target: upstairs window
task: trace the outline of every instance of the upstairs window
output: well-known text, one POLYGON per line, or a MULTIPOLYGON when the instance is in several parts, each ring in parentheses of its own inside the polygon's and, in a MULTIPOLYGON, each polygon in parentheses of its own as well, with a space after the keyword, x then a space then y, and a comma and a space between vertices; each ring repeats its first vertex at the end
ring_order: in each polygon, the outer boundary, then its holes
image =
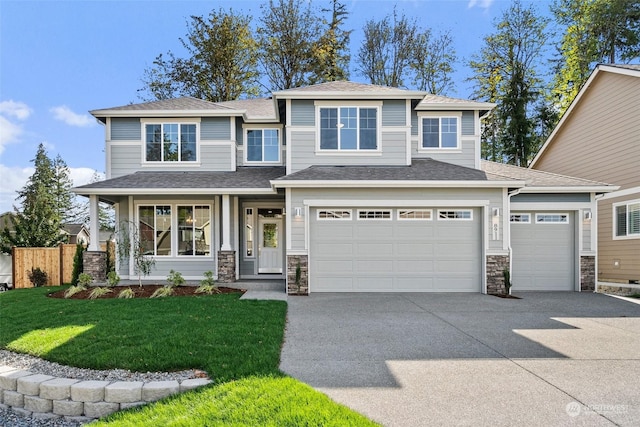
POLYGON ((421 149, 455 149, 459 148, 460 132, 460 121, 459 117, 422 117, 420 122, 421 126, 421 149))
POLYGON ((196 139, 196 124, 163 123, 161 124, 145 124, 146 162, 193 162, 197 161, 196 139))
POLYGON ((640 238, 640 199, 632 202, 614 205, 614 229, 616 238, 640 238))
POLYGON ((246 133, 246 162, 268 162, 276 163, 280 162, 280 146, 279 129, 248 129, 246 133))
POLYGON ((378 145, 377 137, 378 121, 377 116, 378 112, 378 108, 364 107, 322 107, 319 109, 320 121, 320 150, 327 151, 333 150, 344 151, 349 151, 378 150, 378 145))

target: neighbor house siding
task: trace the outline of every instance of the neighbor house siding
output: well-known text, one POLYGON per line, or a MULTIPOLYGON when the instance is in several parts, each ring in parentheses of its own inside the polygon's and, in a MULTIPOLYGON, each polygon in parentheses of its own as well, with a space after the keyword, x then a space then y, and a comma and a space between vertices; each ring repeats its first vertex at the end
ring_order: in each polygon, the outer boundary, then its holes
POLYGON ((640 162, 640 78, 606 72, 601 72, 594 80, 577 105, 556 134, 553 141, 536 163, 534 168, 618 185, 623 189, 640 185, 640 175, 637 168, 640 162))
POLYGON ((142 140, 141 132, 142 126, 139 118, 112 118, 110 127, 111 131, 111 141, 123 141, 142 140))
POLYGON ((629 280, 640 280, 640 238, 630 239, 620 239, 614 240, 613 209, 613 204, 630 200, 640 199, 640 193, 630 196, 602 200, 598 202, 598 280, 603 281, 621 281, 627 284, 629 280))

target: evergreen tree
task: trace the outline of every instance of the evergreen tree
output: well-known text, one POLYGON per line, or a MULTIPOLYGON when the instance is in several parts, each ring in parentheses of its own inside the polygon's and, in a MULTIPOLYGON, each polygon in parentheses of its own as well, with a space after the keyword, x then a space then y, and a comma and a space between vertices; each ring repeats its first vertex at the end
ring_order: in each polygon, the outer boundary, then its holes
POLYGON ((169 51, 164 57, 162 53, 155 58, 153 67, 145 70, 143 80, 144 86, 141 97, 146 100, 172 98, 178 96, 190 96, 214 102, 234 100, 243 97, 259 96, 258 46, 250 26, 251 18, 247 15, 236 14, 231 10, 227 12, 221 9, 210 13, 208 17, 191 16, 191 21, 187 23, 187 37, 179 39, 189 54, 189 58, 179 58, 169 51))
POLYGON ((349 47, 350 35, 352 31, 348 31, 341 28, 348 16, 348 12, 343 4, 336 0, 331 0, 332 9, 322 9, 322 13, 331 13, 331 21, 323 19, 324 32, 313 46, 312 73, 308 82, 312 84, 340 80, 348 80, 349 76, 349 64, 350 60, 349 47))
POLYGON ((83 219, 81 210, 82 209, 75 196, 71 191, 73 184, 70 175, 70 171, 66 163, 59 154, 52 162, 52 166, 54 174, 54 181, 52 190, 54 198, 55 207, 62 224, 73 223, 81 223, 83 219))
POLYGON ((16 199, 22 203, 22 212, 15 208, 15 214, 11 219, 14 231, 12 232, 7 228, 2 231, 2 252, 10 252, 11 246, 26 247, 53 247, 64 241, 65 237, 61 232, 61 216, 56 197, 57 179, 55 168, 53 163, 47 154, 43 144, 40 144, 33 162, 35 167, 35 171, 23 188, 19 191, 16 199))

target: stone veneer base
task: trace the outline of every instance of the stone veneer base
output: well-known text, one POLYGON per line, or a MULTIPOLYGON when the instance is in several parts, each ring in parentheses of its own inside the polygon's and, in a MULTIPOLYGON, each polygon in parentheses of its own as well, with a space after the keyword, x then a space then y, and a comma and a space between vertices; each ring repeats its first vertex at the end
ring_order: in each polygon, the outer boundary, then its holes
POLYGON ((492 295, 498 295, 506 293, 504 277, 503 273, 504 269, 509 267, 509 256, 501 255, 487 255, 486 260, 486 274, 487 294, 492 295))
POLYGON ((89 381, 61 378, 38 374, 8 366, 0 365, 0 405, 21 415, 40 419, 64 417, 68 419, 88 421, 108 415, 114 412, 155 401, 171 395, 194 389, 212 383, 206 379, 192 379, 184 380, 140 382, 114 381, 89 381))
POLYGON ((287 255, 287 293, 291 295, 309 295, 308 280, 308 255, 287 255), (298 284, 296 284, 296 272, 300 265, 300 279, 298 284))

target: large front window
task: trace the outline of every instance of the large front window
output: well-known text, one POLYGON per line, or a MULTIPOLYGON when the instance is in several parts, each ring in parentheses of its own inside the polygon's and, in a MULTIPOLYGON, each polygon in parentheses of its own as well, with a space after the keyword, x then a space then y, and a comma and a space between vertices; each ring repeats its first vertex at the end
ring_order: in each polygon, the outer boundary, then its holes
POLYGON ((246 160, 249 162, 280 162, 280 148, 279 129, 249 129, 247 132, 247 148, 246 160))
POLYGON ((353 107, 330 107, 326 108, 320 108, 320 150, 377 150, 378 146, 377 139, 377 108, 353 107))
POLYGON ((640 201, 637 200, 632 202, 619 204, 614 205, 614 225, 615 237, 620 238, 629 237, 640 238, 640 201))
POLYGON ((139 205, 138 210, 140 243, 144 254, 156 256, 171 256, 175 254, 182 256, 209 256, 211 252, 212 233, 211 224, 211 207, 207 205, 161 204, 163 205, 139 205))
POLYGON ((197 161, 196 124, 163 123, 161 124, 145 124, 146 157, 146 161, 151 162, 188 162, 197 161))
POLYGON ((421 141, 422 149, 452 149, 459 148, 458 142, 459 140, 459 121, 457 117, 423 117, 421 123, 422 130, 421 141))

